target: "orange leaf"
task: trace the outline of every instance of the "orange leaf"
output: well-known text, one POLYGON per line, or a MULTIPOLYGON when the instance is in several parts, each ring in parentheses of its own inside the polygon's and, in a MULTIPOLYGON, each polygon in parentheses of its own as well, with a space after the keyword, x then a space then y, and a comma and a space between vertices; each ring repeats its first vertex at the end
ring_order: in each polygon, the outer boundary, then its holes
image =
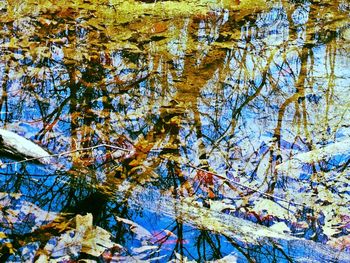
POLYGON ((197 177, 202 181, 207 184, 212 185, 214 184, 213 178, 213 174, 209 172, 201 170, 197 170, 197 177))
POLYGON ((152 33, 156 33, 155 34, 163 32, 167 30, 167 24, 163 22, 156 22, 158 23, 154 23, 152 29, 151 28, 152 33))
POLYGON ((211 199, 215 198, 216 195, 215 194, 209 187, 207 191, 208 193, 208 197, 211 199))

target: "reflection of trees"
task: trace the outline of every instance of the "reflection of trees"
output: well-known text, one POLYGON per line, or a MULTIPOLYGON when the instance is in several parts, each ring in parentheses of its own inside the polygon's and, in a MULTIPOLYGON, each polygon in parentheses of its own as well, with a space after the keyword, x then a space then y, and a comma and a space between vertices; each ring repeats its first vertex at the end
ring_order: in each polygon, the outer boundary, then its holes
MULTIPOLYGON (((199 178, 195 166, 208 170, 212 169, 259 190, 289 197, 280 190, 287 188, 288 179, 280 175, 275 167, 298 151, 313 150, 317 144, 330 139, 329 127, 335 127, 335 103, 341 99, 335 88, 337 79, 335 66, 338 54, 333 38, 337 35, 330 29, 327 39, 312 30, 323 23, 312 19, 316 8, 302 3, 295 3, 294 8, 280 7, 259 15, 252 15, 246 23, 234 21, 224 9, 200 17, 164 21, 156 26, 169 28, 169 36, 150 36, 155 40, 137 44, 143 48, 142 52, 106 49, 102 44, 113 39, 103 30, 70 22, 67 30, 64 26, 64 16, 78 16, 73 10, 60 11, 58 24, 39 31, 15 31, 19 38, 25 33, 31 32, 29 39, 37 39, 35 50, 29 51, 31 45, 20 43, 18 48, 10 47, 1 55, 30 53, 30 57, 19 59, 13 57, 4 64, 0 105, 2 122, 6 124, 19 121, 34 123, 36 137, 54 152, 79 149, 101 144, 123 143, 123 136, 132 142, 137 154, 126 159, 112 160, 107 156, 108 150, 78 152, 63 160, 66 168, 63 176, 41 179, 34 185, 42 190, 32 193, 27 190, 32 186, 24 180, 24 175, 6 179, 5 191, 18 191, 22 188, 44 206, 53 209, 61 209, 77 213, 92 212, 101 225, 106 227, 113 211, 132 218, 133 214, 122 204, 112 205, 114 186, 126 181, 137 183, 149 182, 176 195, 202 194, 205 199, 235 198, 245 196, 255 198, 257 194, 235 188, 226 189, 221 185, 198 188, 209 181, 199 178), (318 60, 327 60, 326 69, 321 69, 318 60), (310 18, 297 24, 296 15, 310 18), (168 49, 160 52, 156 49, 166 44, 168 49), (23 72, 10 79, 11 72, 23 72), (97 36, 103 39, 97 44, 93 41, 97 36), (88 206, 92 202, 100 203, 94 208, 88 206), (44 35, 49 35, 53 38, 48 42, 44 35), (319 77, 327 70, 327 78, 319 77), (325 52, 319 50, 325 42, 325 52), (61 202, 59 208, 54 202, 61 202), (322 108, 322 114, 316 111, 322 108)), ((218 240, 203 229, 197 237, 198 257, 205 260, 208 247, 214 258, 222 257, 218 240)), ((184 243, 177 243, 173 250, 184 254, 184 243)), ((177 225, 176 233, 181 238, 181 224, 177 225)), ((119 225, 114 231, 125 234, 119 225)), ((314 163, 312 170, 316 173, 318 165, 314 163)), ((37 28, 30 19, 29 26, 37 28)), ((12 30, 16 30, 13 25, 7 24, 12 30)), ((133 185, 128 194, 132 196, 133 185)), ((244 203, 241 208, 248 209, 244 203)))

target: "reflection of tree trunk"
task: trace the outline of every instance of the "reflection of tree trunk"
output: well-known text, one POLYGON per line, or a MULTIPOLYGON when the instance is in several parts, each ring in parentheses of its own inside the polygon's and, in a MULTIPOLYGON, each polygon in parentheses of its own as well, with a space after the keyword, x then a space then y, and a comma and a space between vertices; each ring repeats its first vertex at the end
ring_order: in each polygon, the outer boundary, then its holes
POLYGON ((181 255, 185 255, 184 244, 182 243, 184 243, 183 224, 177 220, 174 221, 176 221, 177 229, 177 239, 178 241, 175 246, 174 251, 176 251, 181 255))
MULTIPOLYGON (((276 128, 275 128, 273 137, 275 138, 275 147, 274 152, 271 152, 270 163, 276 165, 280 164, 282 160, 280 158, 276 158, 275 153, 279 154, 281 152, 282 132, 282 125, 284 120, 284 116, 287 108, 294 102, 295 108, 295 115, 297 124, 303 123, 305 134, 308 138, 308 141, 311 141, 310 135, 307 129, 307 113, 305 97, 305 87, 309 69, 313 65, 308 65, 308 63, 312 63, 313 59, 309 59, 312 54, 312 52, 310 56, 310 49, 308 44, 305 44, 302 48, 300 52, 300 72, 295 84, 296 92, 293 94, 282 103, 278 111, 278 115, 276 128), (302 115, 299 111, 299 102, 302 106, 302 115)), ((273 168, 272 172, 273 176, 272 181, 269 182, 268 192, 271 193, 274 191, 275 186, 277 182, 278 175, 277 171, 273 168)), ((308 42, 309 38, 305 41, 308 42)))
MULTIPOLYGON (((78 101, 77 94, 79 88, 76 83, 76 77, 77 79, 76 73, 74 69, 68 69, 69 75, 70 85, 70 110, 69 112, 70 116, 76 116, 77 108, 78 101)), ((72 152, 73 151, 77 149, 77 144, 76 146, 77 140, 77 118, 71 117, 71 124, 70 122, 71 128, 71 132, 70 136, 71 144, 70 142, 71 148, 72 152)))
MULTIPOLYGON (((78 132, 80 128, 79 121, 79 113, 80 111, 79 104, 78 96, 81 86, 77 79, 76 73, 74 68, 68 68, 69 77, 70 83, 69 87, 70 89, 70 95, 69 99, 70 105, 69 115, 71 116, 70 129, 70 138, 71 142, 70 145, 72 153, 72 170, 67 172, 73 175, 71 178, 70 183, 69 193, 67 193, 67 197, 66 208, 69 211, 77 205, 79 201, 83 199, 86 194, 81 196, 77 195, 80 188, 79 185, 86 187, 86 180, 89 179, 84 177, 91 176, 84 172, 86 167, 82 168, 82 163, 80 160, 80 152, 73 152, 79 148, 88 145, 82 137, 83 141, 80 146, 80 141, 78 132), (76 175, 79 170, 81 174, 76 175)), ((79 212, 83 212, 80 209, 79 212)))
POLYGON ((8 96, 7 92, 8 78, 9 68, 10 68, 7 64, 5 67, 4 77, 2 85, 2 92, 0 100, 0 120, 2 116, 4 113, 5 118, 3 120, 4 124, 8 122, 8 96))
POLYGON ((329 71, 329 76, 327 76, 328 80, 329 80, 327 90, 326 88, 325 97, 326 103, 325 116, 324 120, 325 126, 328 126, 329 114, 329 108, 332 103, 334 91, 336 75, 335 76, 336 56, 337 49, 335 45, 336 44, 330 43, 327 47, 326 51, 326 55, 328 59, 330 72, 329 71))
MULTIPOLYGON (((203 139, 201 117, 201 113, 198 107, 198 99, 202 97, 201 90, 207 85, 209 81, 213 79, 217 71, 221 71, 225 65, 223 59, 227 51, 223 49, 218 51, 208 52, 207 56, 202 60, 200 65, 197 65, 197 58, 196 54, 190 55, 188 54, 185 56, 184 69, 181 79, 176 86, 177 92, 174 99, 185 104, 184 105, 193 112, 193 119, 197 140, 201 140, 198 146, 201 153, 200 159, 204 169, 208 169, 208 165, 206 161, 208 158, 206 149, 202 139, 203 139)), ((188 28, 194 31, 198 30, 197 25, 194 24, 188 28)), ((196 35, 191 33, 188 35, 196 35)))

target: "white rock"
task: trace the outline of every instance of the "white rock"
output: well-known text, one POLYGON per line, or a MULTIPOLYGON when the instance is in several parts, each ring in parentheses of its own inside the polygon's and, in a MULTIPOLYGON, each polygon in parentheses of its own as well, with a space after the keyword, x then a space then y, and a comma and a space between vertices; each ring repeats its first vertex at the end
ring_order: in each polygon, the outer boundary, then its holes
POLYGON ((34 158, 38 158, 37 161, 47 164, 50 160, 50 154, 38 145, 23 137, 13 132, 4 129, 0 129, 0 153, 12 155, 16 156, 19 158, 27 159, 34 158))

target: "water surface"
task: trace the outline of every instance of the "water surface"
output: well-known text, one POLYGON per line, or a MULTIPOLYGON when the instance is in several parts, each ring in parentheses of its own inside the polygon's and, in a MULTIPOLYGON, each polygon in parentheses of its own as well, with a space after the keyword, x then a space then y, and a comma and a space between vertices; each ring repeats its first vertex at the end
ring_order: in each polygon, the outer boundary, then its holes
POLYGON ((18 3, 10 0, 1 5, 0 24, 0 128, 13 131, 45 148, 53 155, 51 164, 18 163, 6 156, 2 157, 1 179, 1 261, 16 262, 33 261, 39 258, 56 262, 73 262, 89 258, 98 262, 177 262, 186 261, 201 262, 223 259, 232 262, 349 262, 349 232, 350 94, 350 36, 349 3, 345 1, 173 1, 28 1, 18 3))

